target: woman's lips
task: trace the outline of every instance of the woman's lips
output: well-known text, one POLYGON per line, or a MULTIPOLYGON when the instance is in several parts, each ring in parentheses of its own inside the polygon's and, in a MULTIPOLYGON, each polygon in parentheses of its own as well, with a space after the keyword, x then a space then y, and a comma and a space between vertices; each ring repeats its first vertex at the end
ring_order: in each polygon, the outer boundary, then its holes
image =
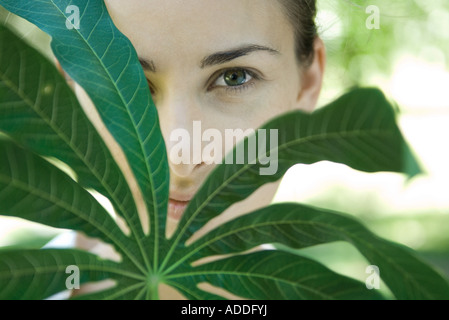
POLYGON ((168 210, 168 216, 172 219, 179 221, 181 218, 189 202, 190 201, 184 201, 176 200, 171 198, 169 199, 168 210))

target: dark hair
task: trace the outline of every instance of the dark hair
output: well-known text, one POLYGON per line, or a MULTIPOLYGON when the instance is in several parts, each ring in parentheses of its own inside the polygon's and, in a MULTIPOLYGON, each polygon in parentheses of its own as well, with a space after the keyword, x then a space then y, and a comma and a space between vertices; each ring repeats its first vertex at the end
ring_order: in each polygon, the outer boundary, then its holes
POLYGON ((314 41, 317 35, 317 30, 315 22, 316 10, 316 0, 278 0, 281 4, 294 29, 296 48, 296 54, 299 62, 304 64, 307 66, 312 63, 314 56, 314 41))

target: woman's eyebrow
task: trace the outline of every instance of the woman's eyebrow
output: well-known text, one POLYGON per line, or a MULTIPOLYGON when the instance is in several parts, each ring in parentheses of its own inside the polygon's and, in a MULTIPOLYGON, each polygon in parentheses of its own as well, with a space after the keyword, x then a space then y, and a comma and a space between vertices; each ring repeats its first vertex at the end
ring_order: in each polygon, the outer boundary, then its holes
POLYGON ((224 63, 232 60, 249 54, 256 51, 266 51, 272 54, 278 55, 280 52, 274 49, 265 46, 257 45, 246 45, 238 48, 225 51, 218 52, 210 55, 202 59, 201 62, 200 67, 203 68, 215 65, 224 63))
MULTIPOLYGON (((203 68, 215 65, 224 63, 249 54, 256 51, 265 51, 277 55, 281 53, 274 49, 265 46, 257 45, 246 45, 238 48, 225 51, 218 52, 210 55, 206 57, 201 60, 200 67, 203 68)), ((150 60, 140 57, 138 59, 142 67, 145 71, 156 72, 156 68, 153 60, 150 60)))

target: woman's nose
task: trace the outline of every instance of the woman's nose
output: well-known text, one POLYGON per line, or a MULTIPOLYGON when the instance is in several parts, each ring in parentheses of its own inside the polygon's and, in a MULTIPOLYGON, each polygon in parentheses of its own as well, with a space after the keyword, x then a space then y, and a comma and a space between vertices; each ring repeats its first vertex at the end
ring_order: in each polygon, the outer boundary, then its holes
POLYGON ((169 166, 172 174, 179 178, 185 178, 190 176, 196 168, 203 164, 201 157, 202 149, 202 145, 201 138, 198 142, 198 134, 201 130, 201 125, 202 121, 198 106, 194 103, 186 99, 172 99, 171 102, 168 102, 162 106, 158 106, 159 115, 162 133, 166 144, 169 166))
POLYGON ((192 151, 192 144, 191 137, 185 134, 178 134, 181 132, 189 133, 187 132, 189 131, 179 128, 174 130, 168 140, 166 140, 167 148, 167 153, 169 164, 170 169, 172 173, 177 177, 182 178, 186 178, 190 176, 193 172, 197 166, 201 165, 201 158, 199 162, 194 159, 195 155, 192 151), (178 137, 179 139, 173 138, 178 137))

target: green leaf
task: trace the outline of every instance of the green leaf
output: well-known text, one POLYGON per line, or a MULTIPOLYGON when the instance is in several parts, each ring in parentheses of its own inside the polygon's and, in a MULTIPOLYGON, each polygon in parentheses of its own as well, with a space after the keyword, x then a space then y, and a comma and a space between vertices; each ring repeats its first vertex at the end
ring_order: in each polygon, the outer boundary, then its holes
MULTIPOLYGON (((272 175, 260 175, 260 169, 264 167, 260 158, 250 159, 243 164, 227 164, 219 166, 214 170, 191 201, 184 214, 179 227, 173 237, 169 253, 164 261, 166 263, 179 243, 183 243, 196 231, 231 205, 246 198, 263 184, 280 179, 290 167, 298 163, 309 164, 325 160, 345 164, 355 169, 369 172, 384 171, 404 172, 411 175, 416 174, 416 170, 408 171, 418 167, 396 124, 393 109, 382 93, 376 89, 357 89, 348 93, 329 105, 310 114, 299 111, 280 116, 262 127, 267 130, 278 130, 278 146, 269 152, 277 152, 278 164, 277 172, 272 175)), ((249 137, 241 143, 247 149, 249 137)))
POLYGON ((194 278, 196 283, 208 282, 216 286, 223 288, 236 295, 245 298, 266 300, 267 299, 284 300, 333 299, 379 299, 383 298, 375 291, 368 290, 364 284, 349 278, 338 275, 316 262, 306 258, 284 252, 274 251, 263 251, 250 254, 237 256, 213 262, 167 277, 171 281, 175 283, 178 277, 189 278, 194 278))
POLYGON ((135 246, 129 242, 115 222, 101 205, 84 189, 64 173, 52 165, 32 153, 17 146, 11 141, 0 139, 0 215, 15 216, 58 228, 66 228, 81 231, 91 237, 99 238, 108 243, 114 244, 120 252, 126 252, 131 260, 135 260, 135 246))
POLYGON ((109 198, 114 206, 118 215, 123 216, 135 229, 139 224, 137 210, 130 190, 123 175, 103 141, 85 115, 75 96, 64 79, 52 64, 36 51, 4 27, 0 27, 0 86, 0 131, 4 132, 28 149, 46 157, 53 157, 63 162, 72 168, 77 176, 77 182, 87 188, 92 188, 109 198))
POLYGON ((57 293, 67 289, 66 284, 67 278, 72 274, 69 270, 66 274, 67 267, 75 265, 79 268, 80 284, 92 281, 97 281, 107 279, 112 275, 122 274, 124 272, 119 269, 115 263, 101 259, 91 254, 82 251, 74 250, 68 250, 45 249, 37 250, 0 251, 0 300, 36 300, 45 299, 57 293))
POLYGON ((245 251, 262 244, 276 243, 281 244, 294 248, 303 248, 315 245, 338 241, 347 241, 353 245, 374 265, 378 266, 380 270, 380 275, 397 299, 449 299, 449 284, 442 276, 421 260, 409 249, 405 247, 380 238, 375 235, 353 218, 329 211, 293 203, 286 203, 269 206, 229 222, 215 229, 196 241, 185 249, 185 259, 191 262, 201 257, 217 255, 224 252, 231 253, 245 251))
POLYGON ((174 288, 179 292, 186 298, 192 300, 225 300, 225 298, 220 296, 203 290, 198 287, 198 283, 202 280, 192 276, 194 274, 190 274, 186 277, 182 276, 177 278, 175 275, 173 279, 169 278, 164 278, 164 283, 174 288))
MULTIPOLYGON (((165 144, 161 134, 156 110, 151 98, 147 82, 133 46, 130 42, 114 25, 108 13, 103 1, 65 0, 52 1, 48 0, 36 0, 31 2, 26 0, 1 0, 0 4, 10 11, 32 22, 52 37, 51 45, 55 55, 66 72, 85 89, 94 103, 104 123, 123 150, 143 195, 150 215, 153 244, 148 242, 144 245, 140 239, 139 231, 134 229, 143 252, 149 252, 152 244, 155 248, 152 264, 144 253, 146 269, 157 268, 158 263, 159 243, 164 237, 168 192, 169 175, 165 144), (67 18, 72 14, 65 12, 69 5, 78 6, 80 14, 80 29, 66 27, 67 18)), ((147 230, 148 224, 143 220, 143 231, 147 230)))
POLYGON ((74 297, 70 300, 141 300, 145 299, 145 295, 147 291, 146 283, 141 280, 132 280, 125 283, 119 282, 114 288, 100 291, 94 293, 90 293, 74 297))

